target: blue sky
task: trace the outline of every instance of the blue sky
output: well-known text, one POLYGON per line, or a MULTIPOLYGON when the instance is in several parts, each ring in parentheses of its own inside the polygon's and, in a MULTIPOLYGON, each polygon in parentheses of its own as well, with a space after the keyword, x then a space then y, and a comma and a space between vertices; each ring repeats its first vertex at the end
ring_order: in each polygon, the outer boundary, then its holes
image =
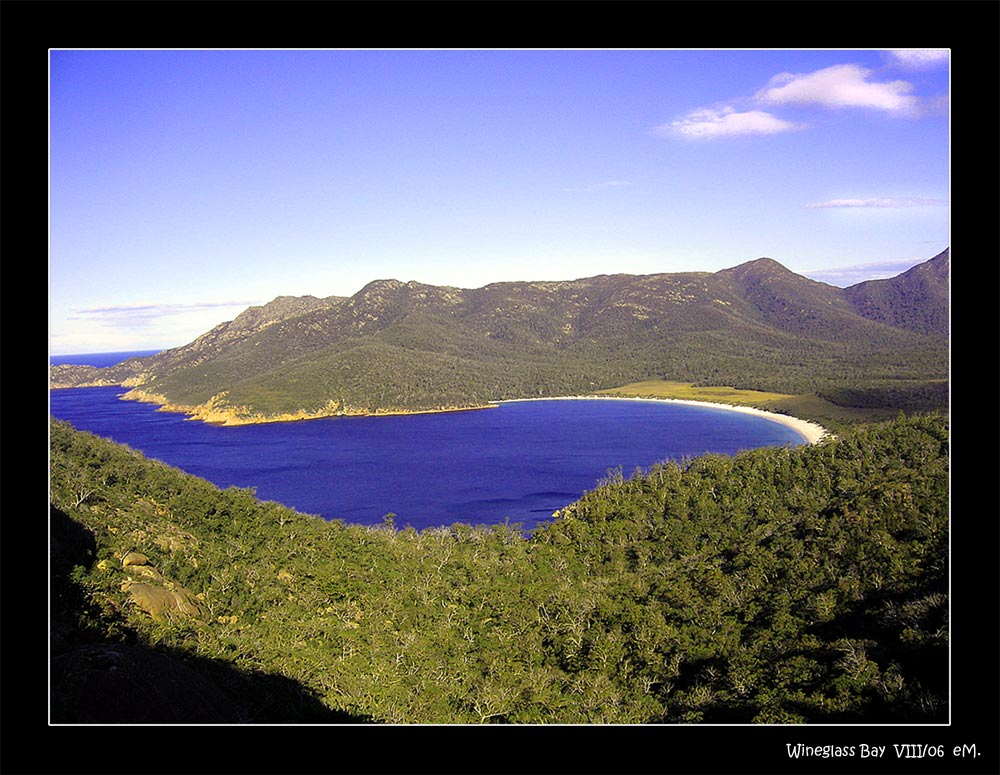
POLYGON ((497 281, 574 279, 598 274, 715 271, 766 255, 811 278, 841 286, 897 274, 950 246, 948 51, 926 49, 905 51, 855 50, 54 50, 50 52, 49 284, 50 350, 56 354, 178 347, 248 307, 283 295, 348 296, 380 277, 473 288, 497 281))

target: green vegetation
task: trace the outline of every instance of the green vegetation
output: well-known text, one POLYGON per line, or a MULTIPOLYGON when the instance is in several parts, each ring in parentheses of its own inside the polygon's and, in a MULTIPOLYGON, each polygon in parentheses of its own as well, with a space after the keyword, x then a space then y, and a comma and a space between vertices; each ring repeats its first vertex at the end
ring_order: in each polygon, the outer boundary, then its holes
POLYGON ((904 723, 946 721, 948 688, 948 426, 943 414, 929 413, 850 427, 822 445, 756 451, 663 464, 627 477, 616 471, 530 536, 512 526, 459 525, 419 532, 387 522, 375 528, 329 522, 257 499, 249 489, 223 489, 55 420, 51 423, 53 722, 171 720, 187 712, 189 721, 360 721, 414 723, 904 723), (109 654, 132 672, 126 696, 159 699, 145 703, 116 703, 109 654))
POLYGON ((478 406, 500 399, 599 393, 682 398, 750 405, 813 420, 837 433, 818 445, 706 456, 609 477, 529 536, 515 526, 456 525, 418 532, 387 519, 377 528, 332 523, 257 499, 251 490, 218 487, 54 420, 51 427, 52 720, 57 722, 732 723, 939 723, 948 719, 948 251, 897 277, 840 289, 805 279, 767 258, 711 274, 607 275, 569 282, 499 283, 473 291, 380 279, 349 298, 281 297, 210 331, 188 345, 105 369, 53 368, 52 385, 124 384, 215 421, 274 419, 304 413, 411 411, 478 406))

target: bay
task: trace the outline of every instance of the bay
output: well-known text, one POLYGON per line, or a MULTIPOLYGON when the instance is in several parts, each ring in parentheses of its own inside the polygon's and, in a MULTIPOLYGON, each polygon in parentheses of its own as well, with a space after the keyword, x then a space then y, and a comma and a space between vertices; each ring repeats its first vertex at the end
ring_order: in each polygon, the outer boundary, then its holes
POLYGON ((690 457, 709 452, 731 454, 754 447, 802 444, 804 439, 792 429, 765 418, 715 408, 626 399, 562 399, 503 402, 494 408, 450 413, 371 417, 340 417, 224 428, 186 419, 182 414, 161 412, 154 405, 121 400, 122 387, 58 389, 50 392, 50 414, 78 428, 116 441, 221 486, 253 487, 258 497, 326 518, 367 525, 380 524, 388 513, 394 513, 396 526, 421 529, 461 522, 471 524, 518 524, 530 531, 595 486, 617 468, 626 476, 660 461, 690 457))

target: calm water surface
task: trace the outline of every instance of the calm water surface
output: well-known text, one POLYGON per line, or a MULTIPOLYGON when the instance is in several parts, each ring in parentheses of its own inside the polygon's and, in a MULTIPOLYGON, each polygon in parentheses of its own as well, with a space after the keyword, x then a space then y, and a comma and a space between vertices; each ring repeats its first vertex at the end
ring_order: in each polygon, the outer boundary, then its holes
POLYGON ((530 530, 595 486, 604 475, 620 466, 625 476, 660 461, 713 452, 732 454, 747 448, 801 444, 804 440, 793 430, 763 418, 722 410, 665 403, 606 399, 509 402, 487 410, 406 416, 329 418, 298 422, 229 427, 219 427, 185 419, 183 415, 158 411, 154 405, 120 400, 121 387, 54 390, 49 398, 52 416, 135 449, 221 486, 254 487, 260 499, 278 501, 303 512, 360 524, 379 524, 387 513, 395 513, 397 526, 427 527, 462 522, 474 524, 519 523, 530 530))

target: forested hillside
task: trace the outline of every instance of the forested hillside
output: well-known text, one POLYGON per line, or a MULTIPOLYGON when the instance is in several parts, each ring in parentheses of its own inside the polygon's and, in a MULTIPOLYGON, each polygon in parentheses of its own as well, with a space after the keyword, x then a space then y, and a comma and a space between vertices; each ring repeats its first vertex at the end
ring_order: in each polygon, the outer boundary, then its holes
POLYGON ((920 333, 933 334, 947 334, 949 330, 949 306, 940 302, 948 297, 949 273, 948 252, 930 261, 916 266, 892 280, 876 280, 864 282, 844 290, 845 296, 859 313, 868 318, 920 333))
POLYGON ((948 422, 930 413, 854 428, 820 445, 769 449, 662 464, 627 478, 615 473, 530 536, 511 526, 460 525, 420 532, 386 523, 376 528, 331 523, 256 499, 249 489, 223 489, 54 420, 51 425, 52 578, 52 722, 268 722, 359 721, 413 723, 915 723, 948 721, 948 422))
POLYGON ((475 406, 502 399, 589 393, 651 378, 811 396, 829 394, 833 403, 891 407, 901 395, 908 407, 947 406, 940 400, 948 375, 948 250, 899 277, 842 289, 806 279, 765 257, 724 271, 647 275, 605 275, 572 281, 499 283, 471 290, 392 280, 375 280, 350 298, 282 297, 262 307, 254 307, 185 346, 103 370, 64 366, 52 369, 53 387, 111 382, 133 388, 132 397, 155 401, 212 421, 251 422, 346 413, 416 411, 475 406))

